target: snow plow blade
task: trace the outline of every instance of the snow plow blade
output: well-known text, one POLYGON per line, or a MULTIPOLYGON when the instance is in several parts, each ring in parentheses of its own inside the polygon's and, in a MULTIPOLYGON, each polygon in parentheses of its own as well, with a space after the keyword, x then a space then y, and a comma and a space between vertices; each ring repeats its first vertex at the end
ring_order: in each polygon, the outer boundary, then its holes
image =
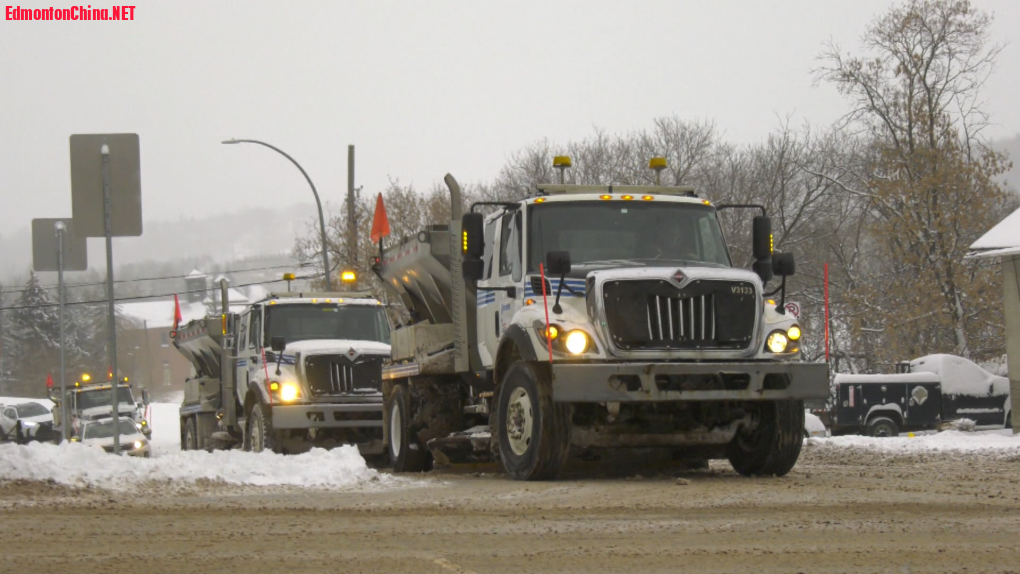
POLYGON ((432 453, 436 466, 445 466, 454 464, 487 462, 491 460, 490 446, 491 436, 488 426, 482 425, 451 434, 444 438, 436 438, 428 441, 427 447, 432 453))

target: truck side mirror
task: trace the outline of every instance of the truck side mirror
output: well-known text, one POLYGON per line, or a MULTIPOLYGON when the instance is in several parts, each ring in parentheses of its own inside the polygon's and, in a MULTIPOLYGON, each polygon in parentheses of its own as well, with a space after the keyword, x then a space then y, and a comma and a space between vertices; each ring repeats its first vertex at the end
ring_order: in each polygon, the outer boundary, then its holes
POLYGON ((773 258, 773 271, 776 276, 791 276, 795 274, 795 266, 794 255, 791 253, 778 253, 773 258))
POLYGON ((275 336, 271 338, 271 348, 274 353, 282 353, 286 346, 286 342, 285 337, 279 336, 275 336))
POLYGON ((149 405, 150 403, 149 393, 148 393, 147 389, 142 389, 141 393, 142 395, 142 400, 144 405, 149 405))
POLYGON ((482 258, 484 252, 483 217, 480 213, 471 212, 462 215, 461 248, 463 257, 462 262, 462 275, 465 280, 477 281, 483 278, 484 270, 484 262, 482 258))
POLYGON ((551 251, 546 254, 546 272, 551 276, 563 276, 570 272, 571 268, 570 252, 566 251, 551 251))
POLYGON ((771 220, 766 216, 757 216, 753 218, 752 237, 752 248, 755 261, 753 265, 753 270, 762 279, 763 283, 767 282, 773 278, 773 265, 772 261, 773 241, 771 229, 771 220))

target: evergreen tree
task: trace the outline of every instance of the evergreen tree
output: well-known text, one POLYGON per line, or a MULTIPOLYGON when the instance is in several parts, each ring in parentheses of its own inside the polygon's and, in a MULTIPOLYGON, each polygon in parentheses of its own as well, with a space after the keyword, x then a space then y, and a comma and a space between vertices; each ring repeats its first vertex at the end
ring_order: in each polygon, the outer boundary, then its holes
POLYGON ((55 373, 59 370, 59 356, 60 334, 59 311, 53 300, 40 285, 33 271, 21 295, 14 304, 15 309, 6 317, 5 328, 14 341, 5 358, 11 362, 12 380, 7 386, 8 392, 16 396, 46 396, 45 382, 48 374, 55 373))

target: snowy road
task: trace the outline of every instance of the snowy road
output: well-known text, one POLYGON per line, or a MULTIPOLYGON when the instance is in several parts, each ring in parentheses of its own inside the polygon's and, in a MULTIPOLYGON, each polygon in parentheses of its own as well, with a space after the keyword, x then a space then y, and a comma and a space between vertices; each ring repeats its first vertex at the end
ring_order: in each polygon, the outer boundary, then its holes
MULTIPOLYGON (((41 481, 0 480, 0 540, 6 571, 87 573, 112 571, 177 572, 432 572, 436 573, 607 572, 962 572, 1018 572, 1020 564, 1020 439, 995 433, 943 433, 937 436, 875 440, 858 437, 808 440, 799 465, 782 479, 749 479, 736 476, 725 462, 713 462, 710 470, 677 473, 673 468, 621 468, 587 463, 575 467, 559 482, 517 483, 506 480, 492 466, 429 474, 398 485, 383 478, 334 486, 294 486, 295 482, 270 486, 209 480, 190 482, 140 479, 131 489, 73 488, 41 481), (89 536, 86 544, 53 545, 70 527, 103 535, 89 536)), ((322 460, 293 467, 294 473, 311 472, 322 460)), ((163 461, 181 462, 171 454, 163 461)))

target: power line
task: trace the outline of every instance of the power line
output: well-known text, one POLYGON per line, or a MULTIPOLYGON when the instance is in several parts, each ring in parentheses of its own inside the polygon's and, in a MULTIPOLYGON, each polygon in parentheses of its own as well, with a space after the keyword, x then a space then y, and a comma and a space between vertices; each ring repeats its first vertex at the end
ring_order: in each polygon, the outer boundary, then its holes
MULTIPOLYGON (((292 265, 284 265, 245 269, 220 271, 214 273, 221 274, 238 274, 247 272, 262 271, 277 269, 298 268, 308 267, 312 265, 311 263, 300 263, 292 265)), ((114 284, 150 281, 169 280, 186 278, 190 275, 176 275, 172 276, 155 277, 115 280, 114 284)), ((71 284, 65 285, 65 288, 78 287, 101 286, 106 284, 105 280, 96 282, 71 284)), ((19 288, 11 289, 5 288, 2 293, 22 293, 29 290, 25 288, 19 288)), ((40 289, 55 289, 59 287, 56 283, 49 285, 40 285, 40 289)))
MULTIPOLYGON (((148 299, 153 299, 187 294, 204 293, 215 290, 216 287, 212 288, 151 295, 135 296, 114 299, 115 303, 148 299)), ((47 303, 40 305, 24 305, 18 306, 0 307, 0 311, 16 310, 51 307, 57 307, 59 303, 47 303)), ((284 282, 285 278, 266 281, 259 281, 236 285, 230 285, 229 288, 236 288, 284 282)), ((99 300, 71 302, 65 302, 65 306, 83 305, 106 304, 107 299, 99 300)), ((317 278, 320 275, 310 275, 306 276, 295 277, 294 281, 317 278)))

